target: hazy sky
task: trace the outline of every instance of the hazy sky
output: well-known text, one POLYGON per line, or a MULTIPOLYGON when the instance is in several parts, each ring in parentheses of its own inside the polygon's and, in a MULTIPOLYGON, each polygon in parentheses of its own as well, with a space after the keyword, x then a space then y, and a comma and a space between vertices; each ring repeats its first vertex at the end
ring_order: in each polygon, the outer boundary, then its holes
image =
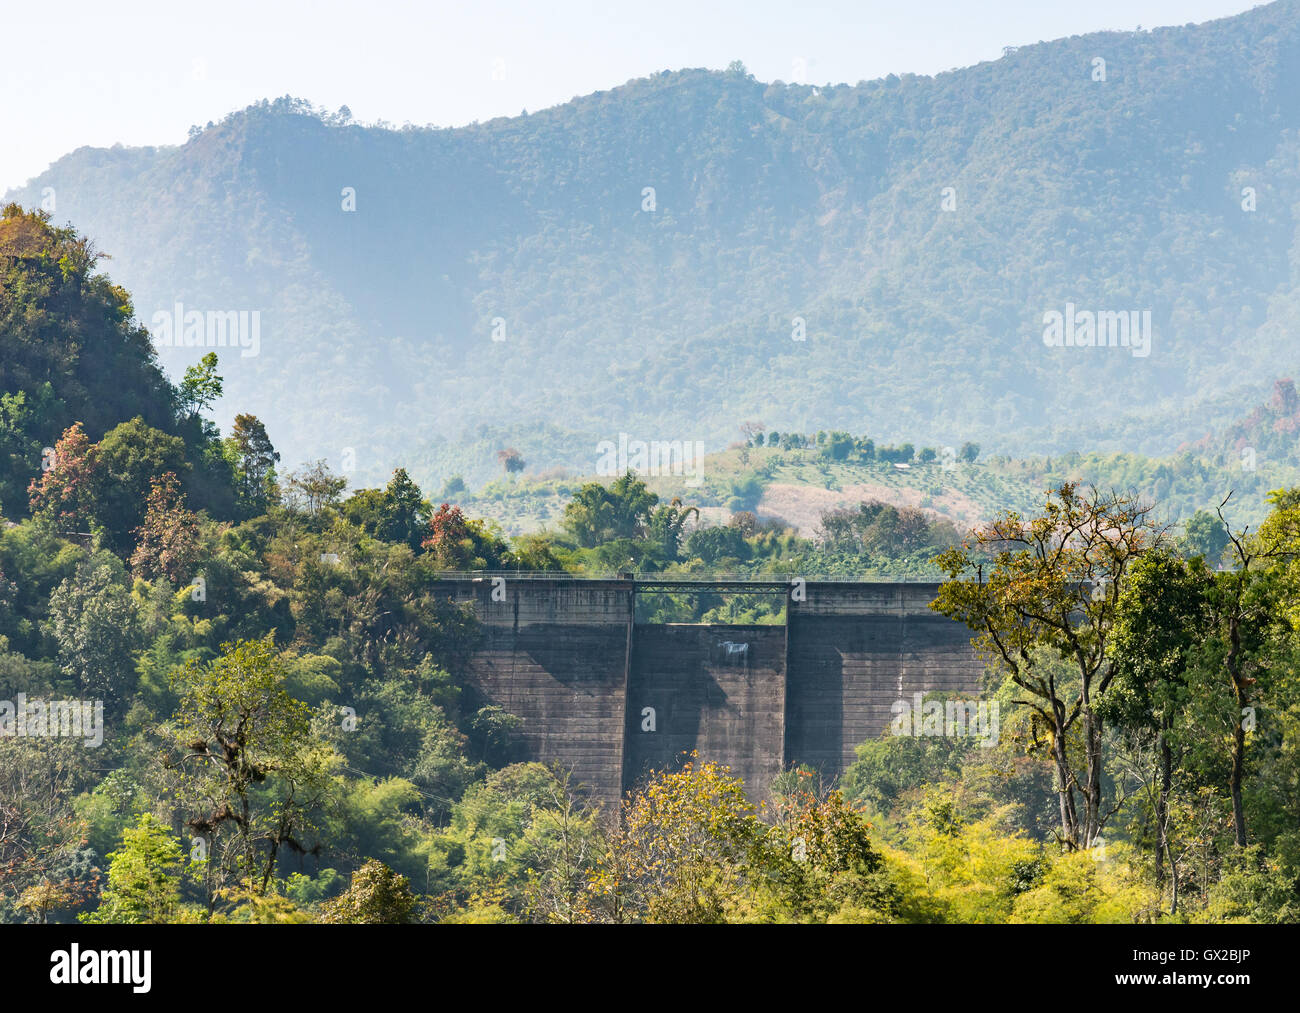
POLYGON ((203 124, 260 99, 291 94, 332 109, 347 104, 357 119, 454 125, 542 108, 658 70, 700 66, 719 69, 738 58, 761 80, 794 80, 801 64, 807 83, 854 82, 900 71, 929 74, 998 57, 1003 47, 1095 31, 1199 22, 1240 12, 1254 5, 1242 0, 889 0, 834 0, 822 3, 763 0, 686 0, 512 3, 489 0, 452 4, 370 0, 256 0, 69 1, 56 6, 5 0, 0 19, 0 191, 22 183, 77 146, 180 144, 191 124, 203 124))

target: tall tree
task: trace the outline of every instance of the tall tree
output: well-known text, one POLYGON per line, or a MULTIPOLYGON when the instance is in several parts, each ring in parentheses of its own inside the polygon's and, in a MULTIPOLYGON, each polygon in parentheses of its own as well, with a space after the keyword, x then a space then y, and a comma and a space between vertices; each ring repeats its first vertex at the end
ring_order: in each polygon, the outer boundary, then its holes
MULTIPOLYGON (((1174 862, 1170 837, 1170 803, 1178 761, 1187 747, 1180 732, 1192 689, 1188 673, 1194 654, 1212 622, 1211 591, 1214 578, 1200 558, 1185 560, 1164 548, 1148 552, 1135 562, 1120 596, 1109 649, 1116 676, 1102 708, 1107 719, 1128 732, 1153 738, 1156 768, 1154 864, 1157 888, 1165 886, 1165 861, 1174 862)), ((1171 914, 1177 911, 1177 871, 1174 867, 1171 914)))
POLYGON ((1161 543, 1164 533, 1150 517, 1151 507, 1128 495, 1104 494, 1093 488, 1084 494, 1068 482, 1049 494, 1041 514, 1026 519, 1009 511, 974 532, 972 544, 944 552, 936 559, 948 578, 930 607, 966 624, 977 634, 973 642, 982 653, 996 660, 1029 698, 1016 701, 1032 708, 1048 732, 1057 773, 1062 842, 1071 848, 1092 847, 1106 818, 1102 804, 1102 720, 1096 705, 1116 674, 1107 647, 1117 614, 1119 595, 1133 563, 1144 551, 1161 543), (1082 779, 1069 753, 1068 740, 1077 723, 1082 740, 1082 779), (1076 679, 1066 684, 1053 665, 1041 661, 1053 655, 1071 667, 1076 679))
POLYGON ((379 512, 376 534, 386 541, 407 544, 413 549, 418 549, 427 531, 431 508, 419 488, 410 478, 405 469, 397 468, 386 488, 379 506, 379 512))
POLYGON ((300 472, 290 473, 286 485, 286 505, 293 511, 302 513, 311 518, 316 518, 337 506, 340 495, 347 485, 347 478, 333 475, 323 458, 300 472))
POLYGON ((686 524, 692 517, 698 521, 699 511, 697 507, 684 507, 680 498, 674 497, 669 504, 662 504, 652 512, 648 526, 647 537, 663 562, 673 562, 679 558, 686 524))
POLYGON ((150 813, 143 813, 135 825, 125 829, 121 846, 109 856, 108 882, 96 911, 81 916, 80 921, 91 924, 165 924, 176 920, 181 904, 181 882, 184 869, 180 842, 168 827, 150 813))
POLYGON ((39 479, 32 479, 29 485, 30 510, 33 515, 50 517, 63 532, 86 532, 95 516, 100 483, 100 466, 91 443, 79 422, 67 428, 42 463, 43 473, 39 479))
POLYGON ((121 562, 108 552, 101 552, 82 561, 74 574, 60 583, 51 594, 45 628, 57 646, 59 664, 65 674, 76 679, 82 691, 91 697, 103 700, 108 713, 121 713, 126 710, 135 682, 133 654, 140 633, 136 609, 121 562))
POLYGON ((199 526, 197 516, 185 507, 185 496, 180 491, 178 479, 174 473, 168 472, 154 482, 148 497, 144 522, 136 532, 137 544, 131 558, 133 572, 147 580, 162 577, 179 586, 187 580, 198 557, 199 526))
POLYGON ((142 524, 150 491, 156 479, 171 471, 185 481, 191 472, 183 440, 152 427, 138 417, 113 427, 95 447, 95 459, 100 470, 100 480, 95 515, 107 533, 111 547, 125 553, 132 544, 134 531, 142 524))
POLYGON ((223 392, 223 381, 221 376, 217 374, 218 358, 216 352, 207 352, 198 363, 187 368, 178 389, 176 398, 178 415, 186 417, 200 414, 205 411, 220 398, 223 392))
POLYGON ((285 669, 269 633, 265 639, 223 645, 221 656, 207 664, 191 660, 174 680, 180 703, 170 725, 171 747, 164 760, 187 825, 209 850, 208 901, 210 910, 218 889, 230 878, 258 894, 264 894, 285 848, 304 854, 317 846, 311 841, 330 783, 335 754, 312 735, 309 710, 285 690, 285 669))
POLYGON ((235 471, 237 493, 242 514, 246 517, 259 516, 277 496, 275 466, 281 458, 275 450, 264 425, 256 416, 249 414, 237 414, 229 437, 225 440, 225 445, 235 471))
POLYGON ((619 539, 640 539, 644 537, 658 499, 634 473, 628 471, 607 487, 599 483, 587 483, 578 490, 564 509, 563 523, 581 547, 590 548, 619 539))
POLYGON ((1234 831, 1237 847, 1247 847, 1247 825, 1243 793, 1246 765, 1248 724, 1254 725, 1251 717, 1255 684, 1267 666, 1267 646, 1278 604, 1272 593, 1275 583, 1270 574, 1259 570, 1260 542, 1249 535, 1249 529, 1234 533, 1222 513, 1231 496, 1231 492, 1216 511, 1230 547, 1233 568, 1216 574, 1213 593, 1213 602, 1219 635, 1225 646, 1222 656, 1222 668, 1233 696, 1231 768, 1229 789, 1232 801, 1234 831))

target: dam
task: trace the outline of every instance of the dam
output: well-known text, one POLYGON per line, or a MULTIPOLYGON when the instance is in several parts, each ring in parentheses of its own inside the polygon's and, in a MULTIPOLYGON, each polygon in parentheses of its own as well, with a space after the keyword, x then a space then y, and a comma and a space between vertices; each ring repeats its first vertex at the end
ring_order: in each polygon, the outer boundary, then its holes
POLYGON ((468 679, 479 706, 493 704, 520 718, 516 758, 563 764, 591 796, 610 807, 651 771, 676 767, 686 752, 729 766, 755 800, 769 798, 772 779, 793 765, 809 764, 829 782, 855 760, 855 746, 888 730, 894 701, 933 691, 974 700, 979 694, 983 669, 966 627, 930 610, 938 583, 736 579, 698 580, 625 575, 614 579, 528 574, 448 574, 439 579, 438 594, 472 606, 480 625, 479 639, 467 661, 468 679), (638 594, 764 594, 784 597, 785 621, 767 626, 637 622, 638 594))

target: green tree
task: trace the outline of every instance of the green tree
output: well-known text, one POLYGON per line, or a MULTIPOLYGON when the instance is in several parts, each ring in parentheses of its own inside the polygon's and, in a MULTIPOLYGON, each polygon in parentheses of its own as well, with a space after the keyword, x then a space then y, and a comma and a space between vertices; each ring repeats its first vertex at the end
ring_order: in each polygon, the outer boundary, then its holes
MULTIPOLYGON (((1100 710, 1104 718, 1125 731, 1153 739, 1156 758, 1153 855, 1157 888, 1164 888, 1166 858, 1173 864, 1169 804, 1180 759, 1186 747, 1180 716, 1185 713, 1191 694, 1187 671, 1194 653, 1211 623, 1210 593, 1213 576, 1198 558, 1187 562, 1165 549, 1149 551, 1134 563, 1120 597, 1108 650, 1114 665, 1114 681, 1100 710)), ((1177 910, 1177 885, 1175 881, 1170 911, 1177 910)))
POLYGON ((223 392, 223 380, 217 373, 218 359, 216 352, 207 352, 197 364, 187 367, 177 391, 176 401, 178 414, 183 417, 201 414, 220 398, 223 392))
POLYGON ((52 385, 47 381, 30 391, 0 392, 0 514, 16 517, 24 513, 30 503, 27 493, 31 476, 41 469, 45 436, 53 427, 52 419, 55 412, 55 401, 52 385))
POLYGON ((360 490, 343 503, 341 510, 347 519, 376 537, 390 542, 406 544, 417 551, 427 535, 432 508, 419 489, 404 469, 398 468, 385 490, 360 490))
POLYGON ((133 652, 139 636, 139 623, 121 562, 109 553, 102 552, 80 562, 74 575, 61 582, 51 595, 45 628, 56 644, 60 667, 65 674, 76 679, 82 691, 90 697, 102 699, 108 713, 123 713, 128 705, 134 685, 133 652))
POLYGON ((1199 509, 1186 523, 1181 545, 1186 555, 1199 555, 1212 565, 1219 563, 1229 543, 1228 534, 1219 519, 1211 512, 1199 509))
POLYGON ((529 918, 536 922, 567 924, 586 922, 591 919, 589 882, 602 841, 597 809, 583 801, 574 790, 568 771, 554 769, 540 796, 533 799, 527 827, 515 850, 520 862, 526 867, 527 882, 523 906, 529 918))
POLYGON ((416 902, 407 880, 378 860, 370 859, 353 874, 349 888, 338 897, 325 902, 320 920, 328 924, 406 924, 412 920, 416 902))
POLYGON ((233 466, 240 512, 243 517, 253 517, 265 512, 267 508, 277 497, 275 465, 280 461, 280 455, 275 451, 264 425, 257 417, 250 414, 237 414, 229 437, 224 442, 225 451, 233 466))
POLYGON ((291 473, 287 478, 285 492, 285 503, 290 510, 314 519, 332 511, 338 505, 338 498, 347 485, 347 478, 334 476, 323 459, 300 472, 291 473))
POLYGON ((696 764, 693 759, 679 771, 658 773, 625 800, 620 822, 611 834, 593 877, 594 907, 598 918, 609 921, 690 924, 726 922, 751 891, 747 871, 752 852, 765 832, 744 792, 743 782, 715 763, 696 764))
POLYGON ((1268 678, 1273 628, 1279 608, 1275 575, 1260 567, 1261 542, 1246 531, 1234 532, 1223 517, 1223 507, 1229 502, 1226 497, 1218 511, 1218 517, 1230 544, 1234 565, 1232 569, 1216 573, 1211 593, 1216 644, 1209 646, 1218 678, 1210 680, 1222 688, 1226 682, 1232 697, 1232 709, 1229 723, 1232 739, 1229 789, 1232 802, 1235 840, 1238 848, 1245 848, 1249 842, 1243 790, 1246 773, 1248 725, 1253 726, 1253 705, 1256 701, 1257 683, 1268 678))
POLYGON ((1057 776, 1062 841, 1070 848, 1090 848, 1104 824, 1102 718, 1096 707, 1115 674, 1107 646, 1117 613, 1118 597, 1133 562, 1163 537, 1150 517, 1151 507, 1126 496, 1091 491, 1083 496, 1068 482, 1049 494, 1041 514, 1026 519, 1010 510, 975 532, 974 546, 950 549, 937 558, 948 578, 930 607, 971 627, 977 649, 1003 666, 1011 681, 1027 694, 1021 702, 1033 710, 1050 740, 1057 776), (1082 741, 1082 778, 1078 777, 1067 743, 1077 723, 1082 741), (1062 679, 1053 659, 1072 669, 1070 679, 1062 679), (993 555, 987 566, 976 549, 993 555))
POLYGON ((151 488, 160 477, 170 472, 185 479, 190 471, 184 443, 181 439, 147 425, 140 416, 112 428, 93 449, 100 476, 94 515, 107 532, 112 548, 124 551, 131 545, 133 534, 143 523, 151 488))
POLYGON ((180 910, 183 862, 180 842, 167 826, 150 813, 143 813, 135 826, 125 829, 121 846, 109 856, 108 882, 96 911, 81 915, 80 921, 91 924, 163 924, 175 921, 180 910))
POLYGON ((179 805, 186 814, 185 825, 207 843, 209 856, 208 892, 210 909, 217 891, 229 876, 258 895, 266 893, 283 850, 307 851, 331 783, 335 754, 312 735, 308 708, 285 691, 285 667, 269 634, 264 639, 225 644, 219 657, 207 664, 192 660, 179 670, 172 684, 180 702, 170 724, 170 748, 163 760, 179 805))
POLYGON ((680 556, 683 536, 686 523, 692 518, 698 520, 699 510, 695 507, 684 507, 680 498, 674 497, 669 504, 660 504, 652 513, 648 525, 647 538, 661 563, 675 562, 680 556))
POLYGON ((565 507, 562 523, 581 548, 592 548, 618 539, 639 540, 644 537, 658 499, 636 475, 628 471, 607 487, 599 483, 584 483, 565 507))
POLYGON ((897 912, 899 899, 885 869, 884 857, 872 846, 866 818, 848 803, 837 789, 820 796, 802 788, 777 799, 774 812, 776 830, 764 843, 765 861, 780 906, 772 913, 784 920, 824 922, 833 916, 852 921, 890 921, 897 912))

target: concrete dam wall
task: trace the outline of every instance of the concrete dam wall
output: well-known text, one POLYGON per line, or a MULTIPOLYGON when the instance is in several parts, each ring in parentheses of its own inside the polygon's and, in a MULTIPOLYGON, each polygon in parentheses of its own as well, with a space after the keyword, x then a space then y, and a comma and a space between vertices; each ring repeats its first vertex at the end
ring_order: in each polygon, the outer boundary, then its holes
POLYGON ((440 581, 452 599, 471 603, 481 624, 481 639, 467 663, 473 692, 522 719, 518 742, 523 758, 564 764, 603 804, 614 804, 651 770, 676 767, 684 752, 729 765, 755 799, 768 797, 771 780, 793 764, 807 763, 833 779, 855 760, 855 746, 888 730, 894 701, 935 690, 974 699, 979 694, 982 666, 970 645, 968 629, 928 609, 939 585, 931 583, 808 582, 797 589, 783 582, 724 582, 731 591, 756 589, 785 596, 786 622, 778 625, 649 624, 636 622, 636 595, 650 589, 720 590, 716 583, 487 576, 440 581))

